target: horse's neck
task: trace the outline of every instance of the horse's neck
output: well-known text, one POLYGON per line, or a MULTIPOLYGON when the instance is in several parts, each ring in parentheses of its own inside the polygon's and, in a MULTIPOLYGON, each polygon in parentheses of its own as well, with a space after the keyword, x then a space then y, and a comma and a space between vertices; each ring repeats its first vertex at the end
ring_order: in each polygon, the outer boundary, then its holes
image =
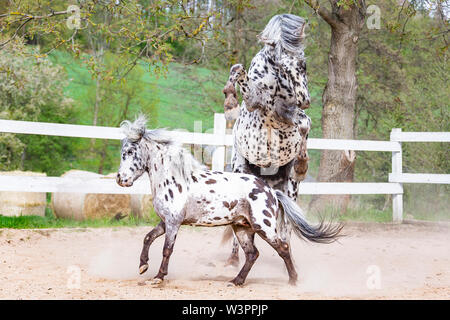
POLYGON ((177 156, 177 150, 174 150, 172 146, 163 144, 153 143, 150 149, 151 155, 148 170, 150 178, 152 192, 156 195, 168 189, 170 185, 186 185, 186 181, 180 175, 180 170, 176 166, 173 158, 177 156))

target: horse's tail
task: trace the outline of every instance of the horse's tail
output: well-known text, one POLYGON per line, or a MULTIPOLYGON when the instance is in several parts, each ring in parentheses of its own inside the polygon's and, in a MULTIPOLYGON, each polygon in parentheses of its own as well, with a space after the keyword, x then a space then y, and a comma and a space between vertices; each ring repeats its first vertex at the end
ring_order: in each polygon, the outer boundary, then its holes
POLYGON ((233 230, 231 226, 227 226, 225 229, 224 233, 222 238, 221 245, 223 245, 229 241, 234 235, 234 234, 233 230))
POLYGON ((285 215, 291 224, 294 231, 300 238, 306 239, 312 242, 321 243, 331 243, 337 240, 342 235, 339 235, 343 227, 343 223, 335 224, 331 221, 326 224, 322 220, 318 226, 312 226, 307 222, 301 209, 295 202, 280 191, 276 189, 276 195, 283 209, 285 215))

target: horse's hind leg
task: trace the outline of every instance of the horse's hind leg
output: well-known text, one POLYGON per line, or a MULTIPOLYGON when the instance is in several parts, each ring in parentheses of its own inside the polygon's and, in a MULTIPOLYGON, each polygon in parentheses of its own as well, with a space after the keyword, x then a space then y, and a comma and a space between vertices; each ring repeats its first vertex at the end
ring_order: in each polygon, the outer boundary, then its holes
POLYGON ((237 286, 238 286, 243 284, 249 272, 259 255, 258 251, 254 244, 254 234, 255 234, 253 230, 247 227, 237 226, 233 226, 234 231, 237 239, 243 250, 245 254, 246 260, 243 267, 235 278, 230 282, 237 286))
POLYGON ((148 263, 149 257, 148 259, 149 248, 153 241, 160 236, 165 233, 165 224, 162 220, 157 226, 148 233, 144 239, 144 241, 142 251, 140 257, 140 264, 139 268, 140 274, 142 274, 146 272, 148 268, 148 263))
POLYGON ((298 278, 298 276, 293 263, 291 256, 290 250, 290 246, 288 242, 281 239, 277 236, 270 238, 267 237, 264 231, 260 230, 261 231, 257 231, 260 236, 273 247, 284 261, 289 275, 289 284, 295 285, 298 278))

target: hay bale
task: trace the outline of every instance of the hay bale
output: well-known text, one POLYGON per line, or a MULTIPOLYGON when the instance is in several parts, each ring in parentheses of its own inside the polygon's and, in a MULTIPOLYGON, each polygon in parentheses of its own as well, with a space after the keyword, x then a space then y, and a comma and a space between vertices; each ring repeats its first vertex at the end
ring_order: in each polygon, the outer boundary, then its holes
MULTIPOLYGON (((19 216, 30 215, 45 216, 46 200, 46 193, 36 192, 2 192, 0 194, 0 215, 9 216, 19 216)), ((46 176, 46 174, 42 173, 19 171, 11 171, 7 172, 0 172, 0 175, 34 176, 46 176)))
POLYGON ((146 216, 148 217, 148 215, 153 206, 152 202, 153 198, 152 195, 146 194, 135 194, 131 195, 131 210, 132 214, 140 218, 142 218, 146 216))
MULTIPOLYGON (((137 217, 142 218, 148 215, 153 206, 152 203, 153 197, 149 194, 130 194, 130 206, 131 214, 137 217)), ((150 182, 148 175, 144 173, 138 180, 144 180, 148 186, 150 182)), ((116 179, 116 173, 112 173, 106 176, 107 178, 116 179)))
MULTIPOLYGON (((81 220, 106 217, 113 218, 118 214, 127 215, 131 214, 131 197, 127 194, 94 194, 72 193, 52 193, 52 205, 54 214, 58 217, 67 218, 72 218, 77 220, 81 220)), ((63 177, 82 178, 87 179, 91 178, 104 177, 102 175, 86 171, 76 170, 71 170, 62 175, 63 177)))

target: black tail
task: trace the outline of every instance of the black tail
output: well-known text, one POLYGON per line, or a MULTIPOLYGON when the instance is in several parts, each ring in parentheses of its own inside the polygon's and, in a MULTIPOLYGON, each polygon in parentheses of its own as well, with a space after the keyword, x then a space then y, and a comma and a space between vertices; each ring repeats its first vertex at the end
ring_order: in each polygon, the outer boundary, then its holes
POLYGON ((340 236, 339 234, 343 228, 343 224, 334 224, 330 222, 326 224, 322 220, 318 226, 311 226, 306 220, 300 207, 295 202, 280 191, 276 190, 276 195, 283 209, 286 216, 291 223, 294 231, 300 238, 304 238, 312 242, 321 243, 331 243, 337 240, 340 236))

